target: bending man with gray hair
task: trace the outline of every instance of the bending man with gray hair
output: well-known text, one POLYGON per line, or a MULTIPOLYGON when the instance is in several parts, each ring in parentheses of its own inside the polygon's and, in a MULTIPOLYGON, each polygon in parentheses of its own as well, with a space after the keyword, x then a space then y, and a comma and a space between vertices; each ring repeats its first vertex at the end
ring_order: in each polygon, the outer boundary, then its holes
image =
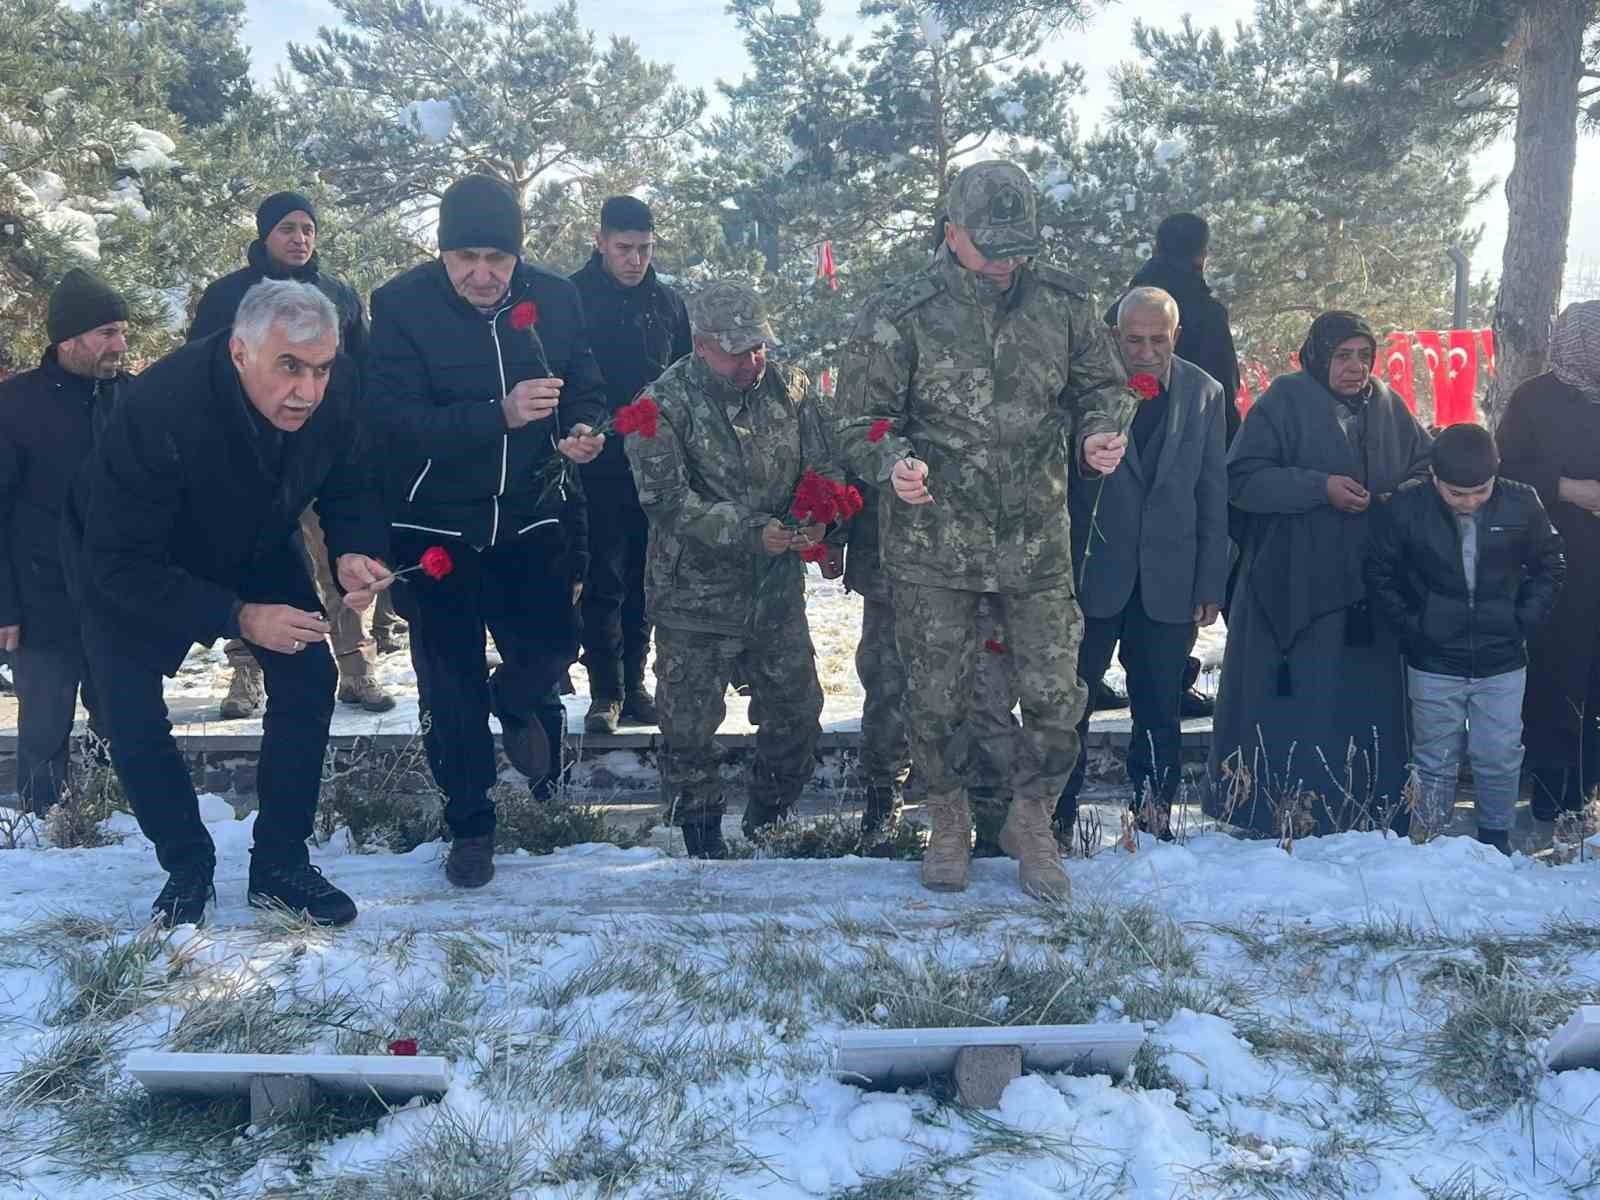
MULTIPOLYGON (((1079 728, 1086 732, 1096 689, 1119 642, 1133 718, 1133 733, 1128 754, 1129 802, 1142 829, 1168 840, 1170 808, 1182 783, 1180 704, 1183 676, 1195 629, 1217 621, 1228 571, 1227 480, 1224 441, 1226 396, 1217 380, 1174 353, 1180 333, 1179 308, 1170 293, 1154 287, 1136 287, 1125 295, 1117 309, 1115 335, 1123 363, 1132 384, 1151 376, 1157 387, 1139 402, 1128 429, 1128 450, 1120 467, 1110 475, 1089 477, 1075 465, 1068 478, 1073 560, 1085 628, 1078 656, 1078 675, 1091 694, 1079 728)), ((1054 819, 1058 829, 1071 833, 1084 771, 1082 749, 1077 766, 1063 793, 1054 819)))
POLYGON ((151 911, 163 924, 199 923, 214 893, 215 847, 202 819, 189 771, 172 737, 161 680, 176 673, 191 644, 242 636, 262 664, 267 696, 257 780, 259 802, 247 891, 252 907, 281 907, 321 924, 345 924, 356 916, 355 904, 310 865, 308 849, 334 698, 336 671, 325 640, 331 628, 295 538, 301 513, 314 503, 324 529, 345 605, 363 610, 390 581, 381 498, 360 442, 358 374, 339 350, 338 313, 315 287, 292 281, 265 281, 249 289, 230 329, 189 343, 149 368, 121 400, 77 489, 66 522, 68 579, 80 613, 86 656, 105 697, 97 716, 124 792, 169 879, 151 911))

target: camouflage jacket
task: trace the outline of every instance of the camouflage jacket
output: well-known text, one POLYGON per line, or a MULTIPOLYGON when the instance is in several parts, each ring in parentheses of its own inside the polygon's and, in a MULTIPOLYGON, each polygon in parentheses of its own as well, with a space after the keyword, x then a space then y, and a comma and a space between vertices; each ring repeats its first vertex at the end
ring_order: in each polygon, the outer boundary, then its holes
POLYGON ((1010 290, 1002 294, 942 252, 926 270, 886 290, 869 304, 858 320, 840 373, 834 433, 838 455, 854 474, 878 486, 883 570, 894 580, 975 591, 1030 591, 1072 576, 1067 506, 1067 451, 1091 434, 1116 431, 1126 380, 1116 349, 1084 283, 1060 269, 1037 262, 1024 269, 1010 290), (896 462, 909 455, 927 461, 932 504, 913 507, 895 498, 888 482, 896 462), (876 422, 889 421, 891 432, 874 444, 866 437, 876 422))
POLYGON ((761 545, 761 530, 773 518, 786 519, 796 485, 808 466, 838 479, 830 463, 826 431, 803 372, 770 362, 760 384, 748 394, 740 392, 711 371, 697 355, 676 361, 648 390, 661 410, 656 438, 629 437, 627 454, 650 530, 645 576, 648 613, 655 623, 683 630, 741 635, 784 624, 804 611, 804 565, 796 554, 768 555, 761 545))

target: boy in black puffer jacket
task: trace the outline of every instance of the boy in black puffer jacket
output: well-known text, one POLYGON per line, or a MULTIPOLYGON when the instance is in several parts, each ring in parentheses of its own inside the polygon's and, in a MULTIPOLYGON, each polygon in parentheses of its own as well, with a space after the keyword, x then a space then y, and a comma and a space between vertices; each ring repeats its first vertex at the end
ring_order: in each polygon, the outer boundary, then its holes
POLYGON ((1533 488, 1498 476, 1499 458, 1492 436, 1479 425, 1456 425, 1442 431, 1433 446, 1432 478, 1408 483, 1378 507, 1366 570, 1372 606, 1398 630, 1405 644, 1412 727, 1412 762, 1418 793, 1412 817, 1412 840, 1419 841, 1449 825, 1463 752, 1471 756, 1480 840, 1508 853, 1523 756, 1521 711, 1525 684, 1527 636, 1550 614, 1566 574, 1562 544, 1533 488))

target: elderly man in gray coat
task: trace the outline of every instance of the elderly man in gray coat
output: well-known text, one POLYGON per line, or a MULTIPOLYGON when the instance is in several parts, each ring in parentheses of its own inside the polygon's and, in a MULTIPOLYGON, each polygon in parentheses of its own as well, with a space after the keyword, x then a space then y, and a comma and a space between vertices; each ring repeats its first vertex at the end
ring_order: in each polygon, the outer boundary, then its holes
MULTIPOLYGON (((1133 288, 1119 304, 1115 333, 1130 380, 1148 374, 1160 384, 1153 395, 1139 398, 1128 431, 1130 444, 1123 464, 1112 475, 1090 479, 1074 471, 1070 480, 1069 504, 1079 602, 1086 619, 1077 670, 1092 698, 1079 730, 1086 733, 1095 690, 1119 642, 1134 722, 1128 760, 1132 807, 1142 828, 1170 840, 1170 808, 1181 782, 1181 698, 1184 672, 1195 627, 1215 623, 1223 600, 1229 564, 1225 438, 1225 396, 1221 385, 1204 371, 1174 354, 1180 328, 1176 300, 1158 288, 1133 288)), ((1083 751, 1056 810, 1056 828, 1069 833, 1075 820, 1084 763, 1083 751)))

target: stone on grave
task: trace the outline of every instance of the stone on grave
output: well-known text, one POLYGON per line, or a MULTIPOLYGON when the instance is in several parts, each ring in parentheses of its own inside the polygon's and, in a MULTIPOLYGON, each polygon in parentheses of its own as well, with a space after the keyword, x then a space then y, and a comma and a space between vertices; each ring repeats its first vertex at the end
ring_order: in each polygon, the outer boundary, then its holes
POLYGON ((1005 1088, 1022 1074, 1023 1048, 1017 1045, 991 1045, 987 1046, 966 1046, 957 1051, 953 1075, 959 1100, 965 1106, 977 1109, 997 1109, 1005 1088))

